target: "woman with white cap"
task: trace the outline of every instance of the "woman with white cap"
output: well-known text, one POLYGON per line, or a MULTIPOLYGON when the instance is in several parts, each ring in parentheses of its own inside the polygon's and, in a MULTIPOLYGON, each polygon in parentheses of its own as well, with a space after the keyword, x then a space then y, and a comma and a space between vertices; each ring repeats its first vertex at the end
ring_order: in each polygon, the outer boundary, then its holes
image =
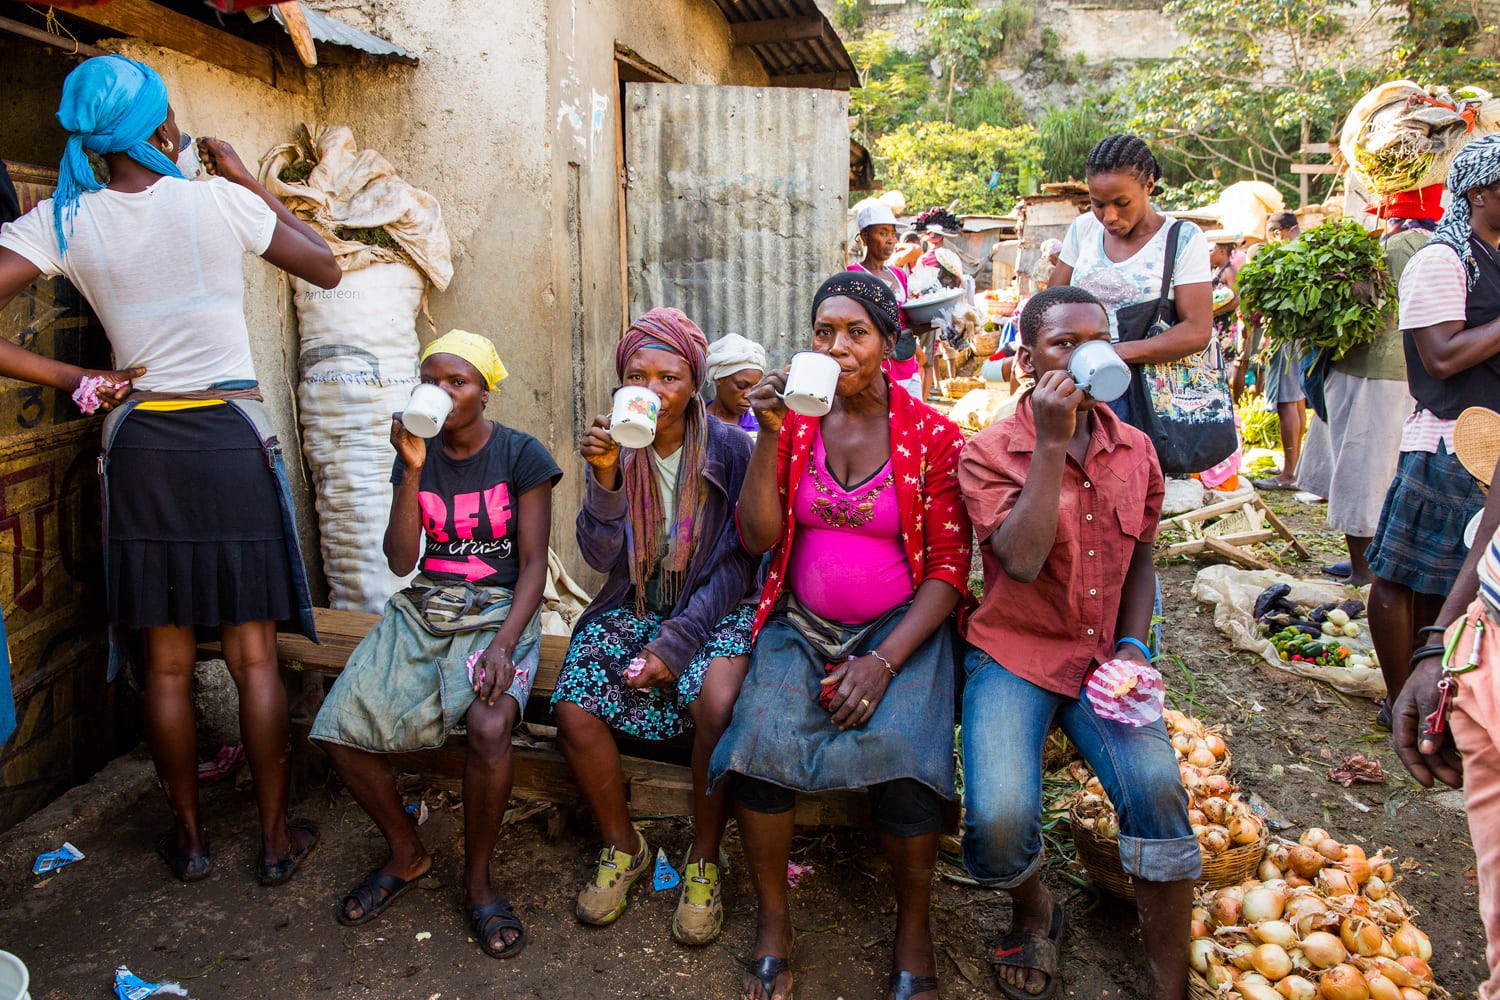
POLYGON ((758 383, 768 367, 767 355, 764 347, 740 335, 731 333, 710 344, 707 355, 707 378, 714 383, 715 391, 706 408, 709 415, 752 434, 758 430, 758 424, 750 409, 748 393, 758 383))
MULTIPOLYGON (((850 265, 848 270, 865 272, 883 281, 893 292, 899 307, 908 300, 908 276, 906 270, 889 262, 897 246, 897 221, 891 209, 877 201, 859 210, 856 221, 866 253, 861 262, 850 265)), ((900 313, 902 325, 893 355, 882 362, 882 369, 894 383, 901 386, 917 398, 922 398, 924 358, 914 336, 909 335, 904 313, 900 313)))

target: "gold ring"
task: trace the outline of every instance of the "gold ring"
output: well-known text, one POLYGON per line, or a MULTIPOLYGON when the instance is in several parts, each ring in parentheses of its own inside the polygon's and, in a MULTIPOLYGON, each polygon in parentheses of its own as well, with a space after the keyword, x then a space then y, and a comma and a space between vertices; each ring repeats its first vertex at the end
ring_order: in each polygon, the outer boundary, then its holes
POLYGON ((870 701, 867 699, 861 699, 860 703, 862 707, 867 707, 870 705, 870 701))

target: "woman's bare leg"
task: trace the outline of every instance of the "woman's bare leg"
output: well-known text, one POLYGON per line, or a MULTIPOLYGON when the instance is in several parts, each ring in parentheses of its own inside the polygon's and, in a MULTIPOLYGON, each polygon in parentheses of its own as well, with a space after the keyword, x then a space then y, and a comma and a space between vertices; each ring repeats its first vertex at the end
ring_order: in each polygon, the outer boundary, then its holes
POLYGON ((193 674, 196 660, 196 637, 193 628, 165 626, 144 629, 147 662, 145 702, 145 721, 148 746, 173 815, 176 853, 192 859, 209 852, 208 840, 199 816, 196 729, 192 697, 193 674))
POLYGON ((707 791, 708 766, 711 756, 729 722, 749 661, 748 655, 729 658, 714 658, 706 670, 700 695, 689 707, 695 726, 692 761, 694 810, 694 841, 686 864, 704 861, 718 865, 721 839, 730 814, 731 803, 726 789, 722 787, 711 796, 707 791))

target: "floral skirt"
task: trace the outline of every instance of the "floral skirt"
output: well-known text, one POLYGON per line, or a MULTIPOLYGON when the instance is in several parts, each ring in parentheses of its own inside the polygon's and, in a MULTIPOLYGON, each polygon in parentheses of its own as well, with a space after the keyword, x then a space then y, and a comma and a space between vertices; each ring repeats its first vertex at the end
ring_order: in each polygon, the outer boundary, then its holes
POLYGON ((659 634, 664 618, 648 611, 642 618, 629 605, 601 615, 574 634, 553 692, 552 705, 565 701, 575 703, 614 729, 640 739, 658 741, 672 738, 693 727, 688 706, 698 698, 706 671, 713 658, 747 655, 750 651, 754 605, 737 606, 717 624, 698 654, 687 664, 672 687, 639 689, 627 687, 623 679, 630 661, 659 634))

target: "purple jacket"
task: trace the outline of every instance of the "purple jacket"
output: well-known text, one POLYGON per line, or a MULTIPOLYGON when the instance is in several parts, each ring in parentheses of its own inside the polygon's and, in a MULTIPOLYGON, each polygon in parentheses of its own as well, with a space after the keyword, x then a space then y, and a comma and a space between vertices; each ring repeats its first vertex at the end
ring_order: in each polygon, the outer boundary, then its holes
MULTIPOLYGON (((699 546, 690 563, 680 596, 656 639, 645 646, 677 676, 699 652, 714 628, 735 606, 755 594, 755 577, 761 558, 746 551, 740 543, 734 512, 753 446, 747 433, 709 416, 704 478, 710 488, 705 492, 699 546)), ((576 537, 586 563, 609 577, 574 627, 575 635, 598 616, 623 606, 630 592, 628 507, 624 487, 611 491, 600 486, 588 468, 584 501, 577 520, 576 537)), ((639 453, 630 453, 624 461, 642 460, 639 453)))

